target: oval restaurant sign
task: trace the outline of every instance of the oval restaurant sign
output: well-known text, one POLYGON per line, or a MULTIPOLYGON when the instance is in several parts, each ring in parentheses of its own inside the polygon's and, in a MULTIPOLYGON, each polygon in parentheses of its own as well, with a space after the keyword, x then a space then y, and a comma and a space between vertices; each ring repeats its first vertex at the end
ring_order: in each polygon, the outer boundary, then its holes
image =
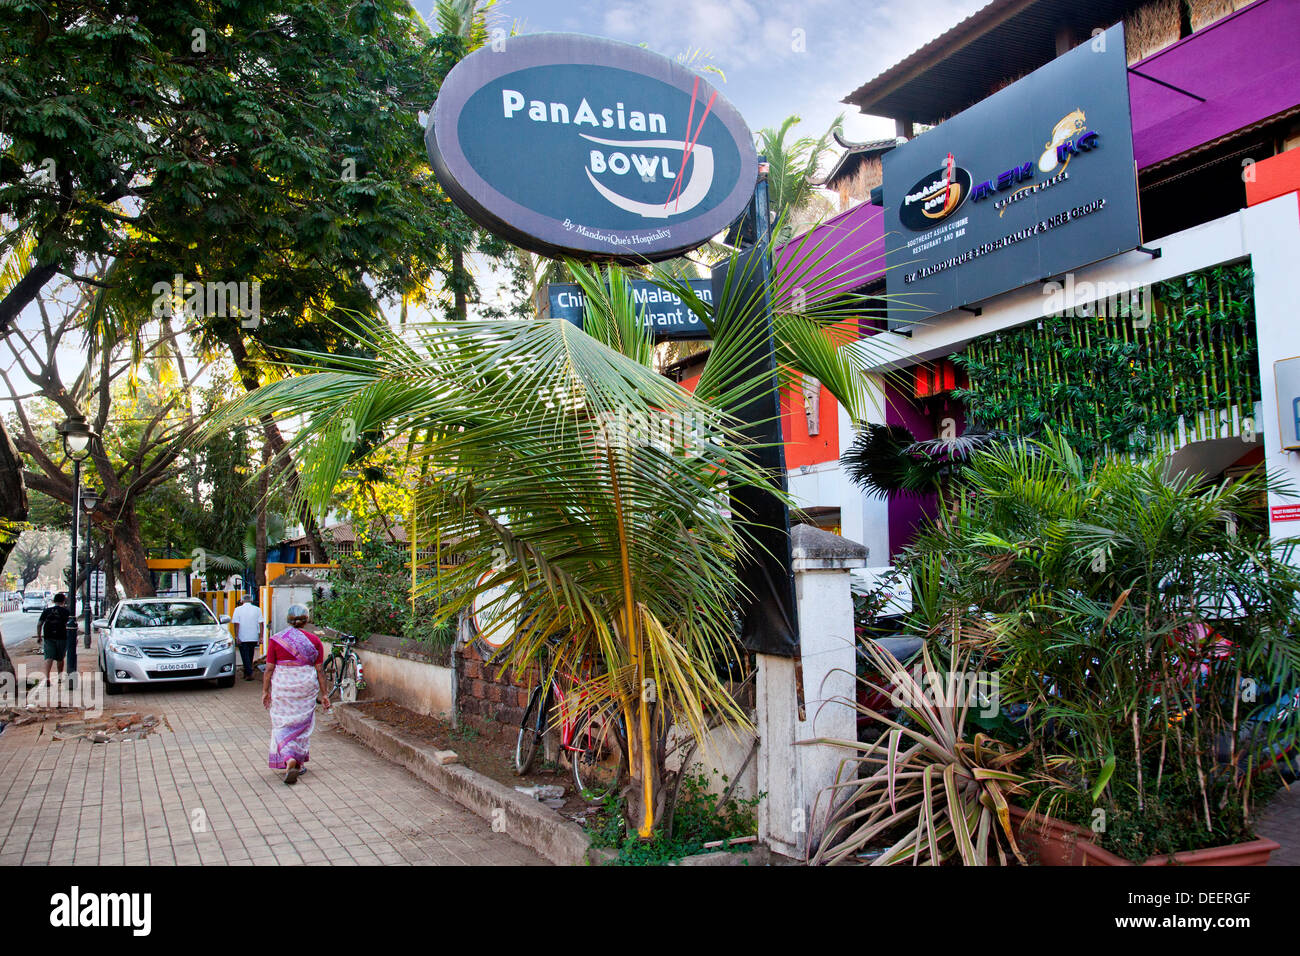
POLYGON ((750 132, 738 112, 702 78, 674 61, 638 47, 601 38, 566 34, 538 34, 509 38, 500 50, 485 46, 458 63, 443 82, 425 136, 432 165, 449 196, 475 221, 519 245, 545 255, 638 262, 663 260, 693 249, 727 227, 744 212, 757 180, 757 162, 750 132))

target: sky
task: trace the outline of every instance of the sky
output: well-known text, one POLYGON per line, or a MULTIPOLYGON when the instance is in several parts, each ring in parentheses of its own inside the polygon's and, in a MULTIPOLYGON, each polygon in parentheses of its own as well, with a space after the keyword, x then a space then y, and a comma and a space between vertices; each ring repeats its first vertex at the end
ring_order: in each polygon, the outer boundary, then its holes
MULTIPOLYGON (((669 57, 702 49, 725 75, 725 82, 709 77, 742 113, 752 130, 775 127, 789 114, 802 117, 796 133, 818 137, 841 112, 845 114, 845 136, 852 141, 893 137, 893 122, 864 116, 840 101, 849 93, 980 8, 987 0, 662 0, 499 0, 493 12, 505 30, 517 22, 525 33, 549 31, 595 34, 646 46, 669 57)), ((417 9, 432 24, 432 0, 413 0, 417 9)))

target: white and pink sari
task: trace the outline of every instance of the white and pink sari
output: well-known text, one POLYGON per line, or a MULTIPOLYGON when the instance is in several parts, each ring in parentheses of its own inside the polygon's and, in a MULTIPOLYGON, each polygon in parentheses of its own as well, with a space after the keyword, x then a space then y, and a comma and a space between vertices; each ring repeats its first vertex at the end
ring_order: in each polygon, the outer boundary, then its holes
POLYGON ((316 647, 304 632, 293 626, 269 638, 292 657, 292 661, 278 660, 272 675, 270 716, 272 728, 268 766, 273 769, 285 769, 289 760, 296 760, 301 767, 309 760, 310 736, 314 727, 314 717, 319 688, 315 664, 319 655, 316 647))

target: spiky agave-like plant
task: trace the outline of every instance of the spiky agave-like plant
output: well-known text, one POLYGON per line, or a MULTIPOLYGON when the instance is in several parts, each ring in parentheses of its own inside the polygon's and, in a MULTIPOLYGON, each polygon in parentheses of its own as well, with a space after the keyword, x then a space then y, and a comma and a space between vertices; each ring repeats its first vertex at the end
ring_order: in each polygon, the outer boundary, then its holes
POLYGON ((1025 793, 1033 786, 1051 786, 1055 781, 1040 773, 1015 769, 1030 749, 1016 749, 983 733, 967 734, 969 712, 987 703, 962 669, 970 659, 960 640, 955 642, 950 671, 940 671, 928 647, 923 647, 921 663, 911 672, 869 639, 862 644, 863 655, 887 686, 859 677, 870 689, 902 705, 898 720, 856 703, 852 705, 880 727, 882 734, 871 743, 823 738, 804 742, 834 745, 851 752, 842 762, 835 783, 820 794, 813 808, 814 821, 823 805, 825 817, 811 862, 817 866, 859 862, 864 851, 879 850, 871 865, 908 863, 938 865, 953 858, 966 865, 1006 864, 1011 857, 1023 862, 1009 811, 1008 796, 1025 793))

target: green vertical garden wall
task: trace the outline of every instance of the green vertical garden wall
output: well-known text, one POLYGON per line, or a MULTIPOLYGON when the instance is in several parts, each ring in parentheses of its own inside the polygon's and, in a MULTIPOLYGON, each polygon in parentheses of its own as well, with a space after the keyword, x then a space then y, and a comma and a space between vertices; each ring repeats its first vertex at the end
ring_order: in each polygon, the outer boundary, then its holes
POLYGON ((1251 417, 1260 392, 1254 320, 1252 272, 1246 263, 1192 273, 1154 286, 1143 307, 1124 298, 1117 304, 1044 317, 1040 323, 989 335, 971 342, 955 360, 968 374, 969 386, 953 393, 966 403, 969 418, 981 426, 1032 436, 1050 428, 1064 435, 1082 455, 1169 453, 1186 442, 1241 435, 1243 420, 1251 417))

